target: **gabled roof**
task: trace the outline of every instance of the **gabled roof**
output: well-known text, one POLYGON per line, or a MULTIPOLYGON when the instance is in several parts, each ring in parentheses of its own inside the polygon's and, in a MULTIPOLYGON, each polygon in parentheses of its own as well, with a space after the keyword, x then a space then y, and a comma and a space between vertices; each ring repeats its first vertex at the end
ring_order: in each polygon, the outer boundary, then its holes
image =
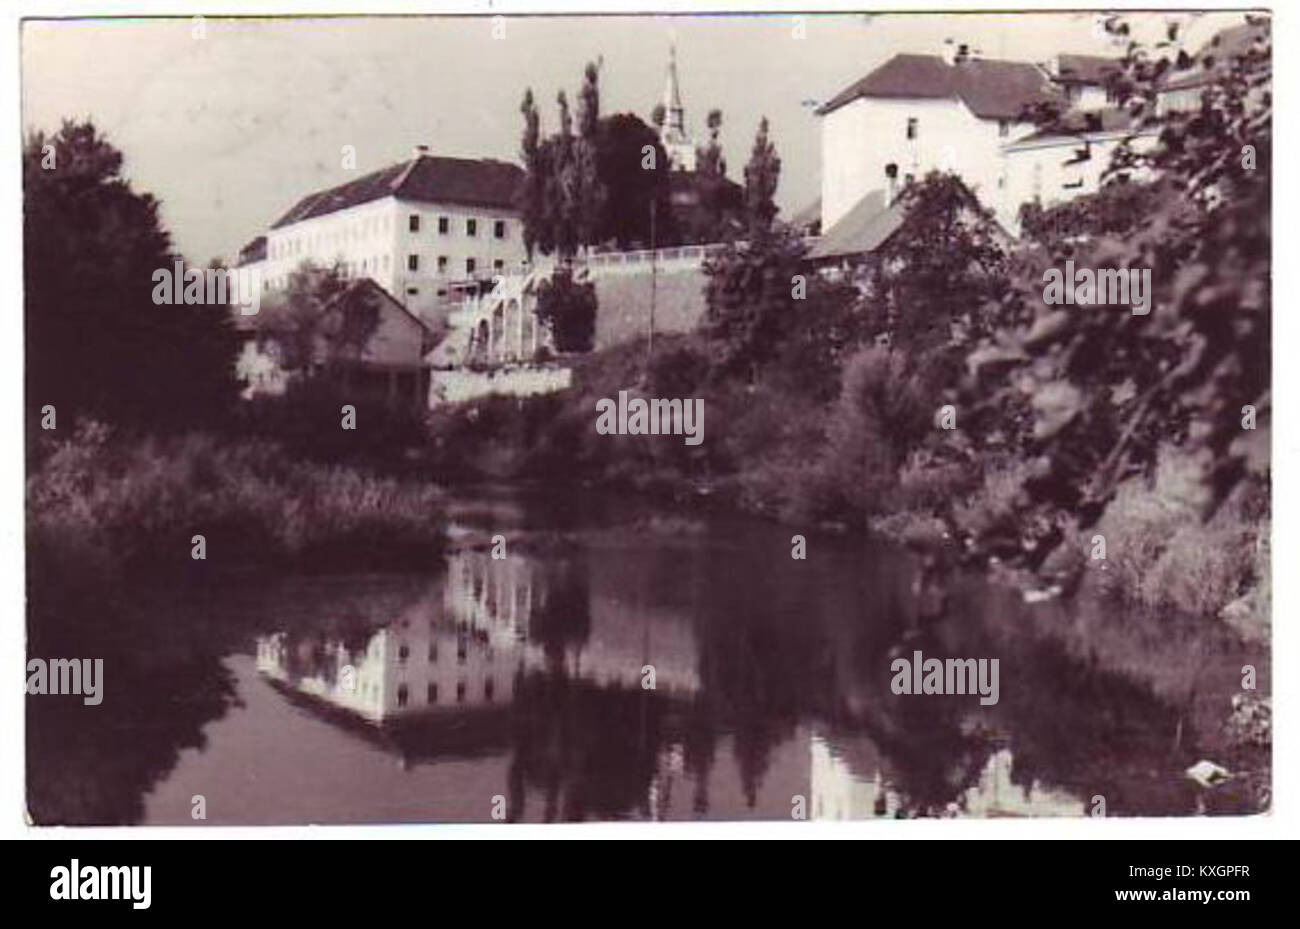
POLYGON ((1118 59, 1101 56, 1073 54, 1060 54, 1057 58, 1057 71, 1055 78, 1058 82, 1102 86, 1109 75, 1121 73, 1123 69, 1122 62, 1118 59))
MULTIPOLYGON (((233 314, 235 328, 240 331, 272 333, 290 331, 294 328, 294 322, 288 317, 289 301, 287 291, 280 290, 269 292, 262 297, 258 313, 253 315, 243 315, 236 310, 233 314)), ((364 292, 373 294, 388 303, 403 315, 412 318, 426 332, 430 331, 429 324, 412 312, 378 283, 369 278, 359 278, 351 281, 330 299, 323 308, 322 315, 329 313, 339 302, 352 295, 364 292)))
POLYGON ((822 210, 821 200, 820 196, 792 215, 788 220, 788 224, 800 230, 820 221, 822 210))
POLYGON ((821 238, 808 254, 808 258, 813 261, 874 252, 901 227, 907 210, 899 198, 892 205, 886 206, 884 191, 876 190, 866 195, 828 231, 821 238))
POLYGON ((1021 115, 1024 109, 1037 103, 1060 102, 1060 94, 1037 65, 1031 63, 988 59, 968 59, 951 65, 937 55, 898 54, 858 81, 846 88, 817 110, 818 115, 825 115, 859 98, 950 99, 963 101, 977 117, 989 119, 1013 119, 1021 115))
MULTIPOLYGON (((907 187, 887 206, 884 191, 876 190, 867 194, 826 233, 808 253, 807 258, 812 261, 872 253, 881 248, 904 224, 908 213, 907 187)), ((958 191, 966 209, 978 213, 982 210, 975 194, 958 179, 958 191)), ((991 215, 986 218, 993 233, 1005 242, 1013 238, 997 218, 991 215)))
POLYGON ((267 257, 267 237, 260 234, 240 249, 237 267, 263 260, 267 257))
POLYGON ((367 292, 389 304, 402 314, 411 318, 427 333, 430 329, 429 324, 398 300, 381 285, 369 277, 363 277, 354 280, 346 287, 328 301, 325 308, 327 312, 340 302, 355 294, 367 292))
POLYGON ((391 166, 338 186, 306 195, 270 227, 278 228, 390 196, 410 201, 504 208, 514 208, 515 193, 524 176, 523 170, 516 165, 492 159, 465 159, 423 155, 391 166))

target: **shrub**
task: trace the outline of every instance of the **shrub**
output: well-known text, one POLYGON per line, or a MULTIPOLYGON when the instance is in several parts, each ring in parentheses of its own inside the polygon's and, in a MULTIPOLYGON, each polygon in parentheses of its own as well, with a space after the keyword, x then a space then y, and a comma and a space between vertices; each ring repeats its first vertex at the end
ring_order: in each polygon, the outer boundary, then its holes
POLYGON ((1259 515, 1259 500, 1267 491, 1252 483, 1243 484, 1208 522, 1200 520, 1202 494, 1196 463, 1186 455, 1167 448, 1160 455, 1153 480, 1132 479, 1121 486, 1093 532, 1104 535, 1107 555, 1104 588, 1115 596, 1153 610, 1185 612, 1198 615, 1212 615, 1256 585, 1269 583, 1266 547, 1268 521, 1259 515))
POLYGON ((29 542, 41 555, 69 563, 85 558, 107 575, 164 574, 192 568, 191 539, 196 533, 205 536, 208 562, 227 565, 339 559, 341 563, 362 564, 385 558, 407 558, 435 547, 443 540, 439 491, 434 486, 374 477, 362 472, 295 461, 272 443, 254 440, 229 445, 203 433, 167 439, 114 439, 106 426, 83 422, 69 440, 62 441, 28 481, 29 542))
POLYGON ((594 284, 575 282, 571 270, 558 267, 550 280, 541 282, 537 294, 537 317, 541 324, 550 327, 556 349, 561 352, 586 352, 593 349, 597 302, 594 284))

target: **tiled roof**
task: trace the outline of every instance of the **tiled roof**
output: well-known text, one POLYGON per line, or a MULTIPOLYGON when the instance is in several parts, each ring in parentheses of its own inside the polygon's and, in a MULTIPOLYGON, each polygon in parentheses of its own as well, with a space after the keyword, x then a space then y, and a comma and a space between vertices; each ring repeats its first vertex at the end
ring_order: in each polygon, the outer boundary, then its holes
POLYGON ((1104 85, 1108 75, 1120 73, 1123 69, 1122 62, 1118 59, 1100 56, 1072 54, 1060 54, 1058 58, 1058 68, 1056 78, 1059 82, 1095 85, 1104 85))
POLYGON ((304 197, 271 226, 278 228, 390 196, 413 201, 507 208, 514 208, 516 191, 524 176, 524 171, 515 164, 489 159, 466 159, 421 155, 415 158, 369 174, 350 182, 304 197))
POLYGON ((1060 95, 1037 65, 1031 63, 985 59, 968 59, 949 66, 942 57, 931 55, 899 54, 844 90, 818 109, 818 114, 825 115, 860 97, 899 98, 960 99, 980 118, 1014 119, 1031 105, 1061 100, 1060 95))

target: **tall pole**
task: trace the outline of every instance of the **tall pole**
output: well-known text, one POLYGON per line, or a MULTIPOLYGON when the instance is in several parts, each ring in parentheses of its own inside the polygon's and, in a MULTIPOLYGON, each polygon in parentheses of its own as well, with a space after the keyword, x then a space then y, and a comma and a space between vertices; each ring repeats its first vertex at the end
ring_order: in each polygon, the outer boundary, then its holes
POLYGON ((650 206, 651 283, 649 325, 646 371, 648 376, 653 354, 653 348, 656 301, 656 262, 657 250, 656 227, 656 199, 652 199, 650 206))

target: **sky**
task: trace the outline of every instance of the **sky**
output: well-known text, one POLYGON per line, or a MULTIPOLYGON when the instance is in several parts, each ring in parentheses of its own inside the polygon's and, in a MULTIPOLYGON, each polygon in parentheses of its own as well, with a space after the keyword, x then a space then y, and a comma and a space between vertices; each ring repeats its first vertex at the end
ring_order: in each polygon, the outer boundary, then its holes
MULTIPOLYGON (((820 188, 820 123, 815 107, 898 52, 938 53, 945 38, 968 43, 986 57, 1044 61, 1059 52, 1117 54, 1090 13, 807 15, 801 23, 789 14, 694 16, 505 17, 493 38, 493 22, 486 17, 208 18, 198 39, 190 19, 101 19, 24 22, 22 37, 23 127, 53 132, 64 118, 90 119, 125 156, 124 172, 136 189, 157 196, 176 248, 191 262, 232 256, 302 196, 409 158, 413 146, 425 143, 434 154, 519 160, 520 102, 526 86, 538 97, 545 132, 556 127, 555 93, 562 87, 575 102, 585 63, 601 57, 601 113, 632 112, 647 120, 662 96, 670 45, 675 45, 688 130, 702 142, 708 110, 719 107, 725 116, 721 136, 731 178, 740 180, 759 120, 767 115, 782 166, 777 202, 789 214, 813 202, 820 188), (344 169, 342 148, 355 146, 356 169, 344 169)), ((1192 35, 1202 36, 1241 18, 1231 14, 1194 23, 1192 35)), ((1152 14, 1133 26, 1148 37, 1162 32, 1167 14, 1152 14)))

